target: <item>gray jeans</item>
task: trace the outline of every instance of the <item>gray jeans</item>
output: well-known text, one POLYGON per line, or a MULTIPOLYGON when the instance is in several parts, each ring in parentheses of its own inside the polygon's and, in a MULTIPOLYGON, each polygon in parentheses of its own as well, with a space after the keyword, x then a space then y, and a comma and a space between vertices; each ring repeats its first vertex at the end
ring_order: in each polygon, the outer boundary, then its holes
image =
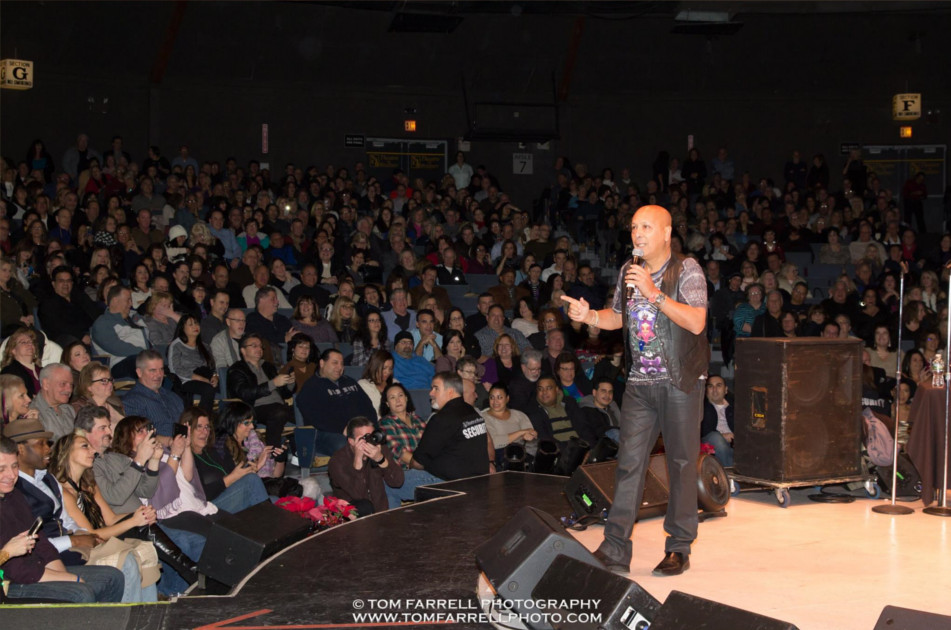
POLYGON ((697 464, 700 448, 699 426, 702 419, 702 405, 705 381, 699 380, 689 393, 682 392, 669 382, 651 385, 627 385, 623 399, 620 429, 620 444, 617 463, 615 496, 604 531, 605 538, 599 549, 612 559, 629 564, 632 556, 631 536, 643 495, 646 472, 651 451, 660 433, 664 438, 670 493, 664 526, 668 536, 664 551, 689 554, 691 544, 697 535, 698 521, 697 482, 697 464))

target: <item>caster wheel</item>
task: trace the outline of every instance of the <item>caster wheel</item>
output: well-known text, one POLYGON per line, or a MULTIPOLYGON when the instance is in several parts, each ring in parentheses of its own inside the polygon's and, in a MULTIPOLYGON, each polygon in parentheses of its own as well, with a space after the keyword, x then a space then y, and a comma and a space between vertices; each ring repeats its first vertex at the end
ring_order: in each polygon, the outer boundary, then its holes
POLYGON ((741 489, 740 484, 731 478, 729 481, 730 491, 731 496, 735 497, 740 495, 741 489))
POLYGON ((867 496, 872 499, 876 499, 880 498, 881 494, 881 490, 879 486, 876 482, 870 480, 865 482, 864 487, 867 496))
POLYGON ((790 503, 790 495, 788 489, 783 488, 779 488, 775 490, 775 495, 778 505, 783 508, 787 508, 790 503))

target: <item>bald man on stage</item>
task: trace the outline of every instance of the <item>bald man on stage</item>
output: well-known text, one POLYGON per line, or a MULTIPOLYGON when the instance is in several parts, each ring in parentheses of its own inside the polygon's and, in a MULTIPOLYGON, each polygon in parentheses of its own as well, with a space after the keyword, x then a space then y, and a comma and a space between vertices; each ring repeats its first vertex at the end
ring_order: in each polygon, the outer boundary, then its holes
POLYGON ((705 332, 706 318, 706 280, 700 265, 692 258, 679 259, 671 254, 671 216, 664 207, 650 205, 639 208, 631 221, 632 242, 641 255, 627 262, 621 270, 612 307, 593 311, 586 301, 563 296, 570 319, 606 330, 624 329, 629 370, 622 407, 615 496, 605 528, 605 539, 594 555, 608 568, 619 573, 628 573, 632 557, 631 535, 641 502, 649 457, 659 433, 663 435, 670 486, 670 495, 664 526, 667 535, 664 558, 653 571, 653 576, 677 576, 689 568, 689 553, 698 530, 697 473, 705 378, 711 355, 705 332))

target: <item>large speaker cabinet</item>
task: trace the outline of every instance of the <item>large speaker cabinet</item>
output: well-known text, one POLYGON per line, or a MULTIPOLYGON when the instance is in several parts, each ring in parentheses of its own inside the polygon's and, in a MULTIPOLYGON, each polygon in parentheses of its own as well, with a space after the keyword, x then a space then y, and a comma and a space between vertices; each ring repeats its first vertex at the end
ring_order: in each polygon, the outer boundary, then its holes
POLYGON ((737 340, 735 355, 734 413, 735 427, 734 465, 736 474, 780 482, 832 478, 860 474, 862 341, 813 338, 757 338, 737 340))

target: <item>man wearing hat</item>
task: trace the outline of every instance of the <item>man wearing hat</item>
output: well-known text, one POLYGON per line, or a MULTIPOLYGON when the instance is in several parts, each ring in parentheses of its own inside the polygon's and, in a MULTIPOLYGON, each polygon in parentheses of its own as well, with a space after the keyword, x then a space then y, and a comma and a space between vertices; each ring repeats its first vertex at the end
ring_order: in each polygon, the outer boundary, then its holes
MULTIPOLYGON (((121 571, 111 567, 89 566, 65 566, 51 542, 42 530, 32 537, 26 536, 35 518, 28 502, 16 485, 19 477, 19 445, 6 435, 0 439, 0 550, 13 539, 19 539, 7 558, 8 551, 0 552, 0 562, 3 566, 5 580, 11 583, 7 595, 14 598, 49 599, 80 603, 119 602, 122 598, 125 580, 121 571)), ((45 439, 37 436, 46 433, 22 426, 13 430, 15 434, 32 439, 45 439)))
POLYGON ((428 389, 431 385, 432 379, 435 374, 435 368, 425 357, 414 352, 415 347, 413 334, 408 331, 401 331, 395 335, 394 352, 394 378, 409 389, 428 389))
POLYGON ((94 534, 63 535, 63 532, 71 532, 79 528, 63 507, 62 496, 58 482, 46 471, 50 458, 52 433, 45 430, 39 420, 24 418, 10 423, 4 430, 4 436, 16 441, 18 452, 19 475, 15 485, 27 500, 34 516, 43 518, 42 531, 59 553, 62 560, 67 565, 83 563, 80 554, 68 550, 72 547, 93 547, 100 542, 94 534))

